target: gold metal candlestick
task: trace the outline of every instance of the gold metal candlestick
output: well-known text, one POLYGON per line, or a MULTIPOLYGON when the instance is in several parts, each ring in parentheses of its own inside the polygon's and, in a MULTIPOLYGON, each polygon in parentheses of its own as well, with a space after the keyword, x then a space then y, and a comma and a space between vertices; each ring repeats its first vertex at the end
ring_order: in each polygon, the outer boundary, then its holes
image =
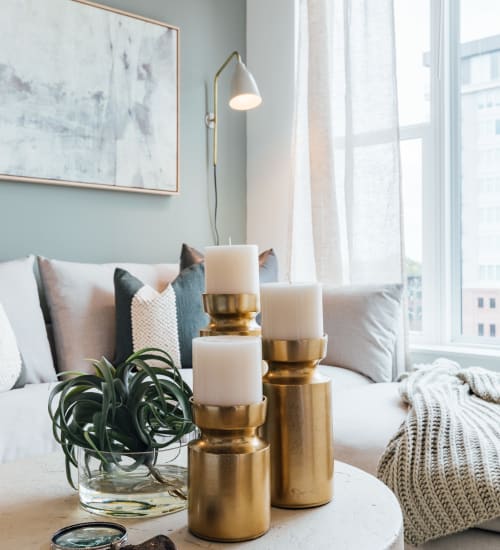
POLYGON ((254 336, 260 336, 261 332, 260 327, 255 320, 260 307, 259 302, 259 296, 256 294, 203 294, 203 302, 205 311, 210 317, 210 321, 208 326, 200 331, 200 336, 231 335, 254 336))
POLYGON ((218 541, 242 541, 256 538, 267 532, 270 526, 270 459, 269 444, 258 436, 257 429, 265 422, 267 401, 265 397, 260 403, 234 406, 211 406, 192 403, 194 421, 201 431, 201 437, 189 444, 188 465, 188 528, 195 535, 204 539, 218 541))
POLYGON ((268 362, 269 370, 263 379, 264 393, 268 399, 268 413, 263 432, 271 447, 271 501, 273 506, 288 508, 304 508, 316 506, 329 502, 333 495, 333 441, 331 407, 331 381, 320 373, 316 367, 326 353, 327 337, 316 339, 294 340, 263 340, 263 358, 268 362))

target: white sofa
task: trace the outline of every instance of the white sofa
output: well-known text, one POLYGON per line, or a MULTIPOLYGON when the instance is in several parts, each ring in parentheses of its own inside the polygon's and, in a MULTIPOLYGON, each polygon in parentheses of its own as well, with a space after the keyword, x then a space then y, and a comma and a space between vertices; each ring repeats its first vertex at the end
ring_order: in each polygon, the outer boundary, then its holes
MULTIPOLYGON (((397 293, 375 287, 367 292, 341 292, 328 286, 324 291, 325 333, 329 335, 329 351, 324 363, 342 362, 344 367, 320 366, 321 370, 332 379, 335 458, 353 465, 375 475, 378 461, 386 445, 405 417, 406 409, 399 397, 397 382, 374 382, 366 374, 379 378, 386 376, 379 368, 382 363, 393 362, 396 348, 397 322, 389 323, 398 308, 397 293), (382 302, 374 306, 369 300, 374 292, 382 302), (385 327, 376 326, 385 314, 387 323, 385 327), (370 366, 370 360, 376 361, 378 366, 370 366), (351 361, 359 361, 360 367, 353 365, 351 361), (390 305, 384 310, 384 300, 390 305)), ((52 364, 40 367, 40 372, 51 373, 48 380, 42 379, 45 375, 38 373, 39 380, 18 388, 0 393, 0 462, 10 462, 21 458, 48 453, 58 449, 53 437, 47 409, 48 398, 56 376, 54 368, 52 364)), ((69 270, 72 276, 64 278, 64 291, 69 296, 83 284, 86 289, 93 285, 95 292, 86 293, 90 297, 98 296, 97 304, 80 304, 87 325, 99 335, 98 342, 108 342, 101 353, 107 355, 114 339, 113 319, 113 304, 112 281, 98 279, 104 274, 106 278, 113 269, 90 271, 80 264, 61 262, 63 270, 69 270), (80 272, 84 281, 77 279, 80 272)), ((475 550, 500 549, 500 535, 483 529, 472 529, 466 532, 442 538, 419 547, 428 550, 475 550)), ((163 272, 167 279, 174 276, 178 269, 176 265, 169 265, 163 272)), ((0 304, 6 295, 2 277, 2 265, 0 262, 0 304)), ((165 285, 161 277, 150 277, 150 284, 165 285)), ((71 334, 74 327, 57 326, 56 336, 66 329, 71 334)), ((89 355, 98 357, 99 350, 91 349, 89 355)), ((186 379, 191 380, 191 370, 184 370, 186 379)), ((68 312, 67 304, 59 303, 58 307, 68 312)), ((55 349, 62 353, 57 341, 55 349)), ((52 295, 52 314, 55 307, 52 295)), ((95 340, 88 345, 96 346, 95 340)))

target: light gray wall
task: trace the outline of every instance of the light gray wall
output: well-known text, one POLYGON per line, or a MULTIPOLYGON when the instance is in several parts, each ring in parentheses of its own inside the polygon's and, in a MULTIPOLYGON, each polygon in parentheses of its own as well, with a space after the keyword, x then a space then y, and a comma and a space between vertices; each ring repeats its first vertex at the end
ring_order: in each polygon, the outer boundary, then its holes
POLYGON ((293 169, 292 156, 295 89, 296 85, 294 55, 297 10, 295 0, 252 0, 247 3, 247 53, 248 63, 259 85, 263 100, 262 106, 248 117, 247 148, 247 237, 249 241, 258 245, 260 249, 274 248, 278 256, 281 278, 287 278, 289 263, 290 213, 293 169))
MULTIPOLYGON (((141 194, 0 181, 0 261, 33 253, 53 258, 90 262, 113 261, 162 262, 177 261, 182 241, 200 248, 213 243, 207 199, 212 196, 212 179, 209 171, 210 151, 204 119, 208 100, 212 101, 212 76, 234 48, 245 54, 245 0, 102 0, 105 4, 180 27, 180 196, 158 196, 141 194)), ((226 109, 230 78, 228 70, 221 78, 219 104, 220 114, 218 179, 219 187, 219 232, 224 243, 230 235, 233 243, 244 242, 246 218, 245 183, 246 161, 245 114, 226 109)))

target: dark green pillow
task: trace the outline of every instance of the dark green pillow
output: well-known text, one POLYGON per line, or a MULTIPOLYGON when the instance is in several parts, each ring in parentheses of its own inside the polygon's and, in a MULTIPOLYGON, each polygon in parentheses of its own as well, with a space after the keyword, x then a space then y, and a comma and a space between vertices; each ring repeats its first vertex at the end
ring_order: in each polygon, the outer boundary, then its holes
POLYGON ((140 280, 133 276, 127 271, 120 268, 116 268, 114 274, 115 304, 116 345, 115 358, 115 363, 121 363, 133 353, 132 321, 131 302, 133 296, 145 285, 140 280))

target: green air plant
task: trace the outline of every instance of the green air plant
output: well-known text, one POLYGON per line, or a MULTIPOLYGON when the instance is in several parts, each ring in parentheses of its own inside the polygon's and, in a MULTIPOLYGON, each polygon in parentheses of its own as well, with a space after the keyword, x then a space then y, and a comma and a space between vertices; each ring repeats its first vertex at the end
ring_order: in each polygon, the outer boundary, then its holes
POLYGON ((120 365, 114 366, 105 358, 92 362, 96 374, 68 373, 71 377, 59 382, 50 394, 48 407, 53 426, 54 437, 61 446, 65 455, 67 480, 76 489, 72 476, 71 465, 77 467, 77 447, 89 448, 101 462, 103 470, 111 469, 119 463, 122 456, 131 456, 134 460, 132 468, 145 465, 158 481, 164 481, 155 466, 159 450, 180 440, 195 428, 192 419, 190 400, 193 392, 184 381, 168 353, 158 348, 146 348, 134 353, 120 365), (165 366, 150 366, 151 361, 165 366))

